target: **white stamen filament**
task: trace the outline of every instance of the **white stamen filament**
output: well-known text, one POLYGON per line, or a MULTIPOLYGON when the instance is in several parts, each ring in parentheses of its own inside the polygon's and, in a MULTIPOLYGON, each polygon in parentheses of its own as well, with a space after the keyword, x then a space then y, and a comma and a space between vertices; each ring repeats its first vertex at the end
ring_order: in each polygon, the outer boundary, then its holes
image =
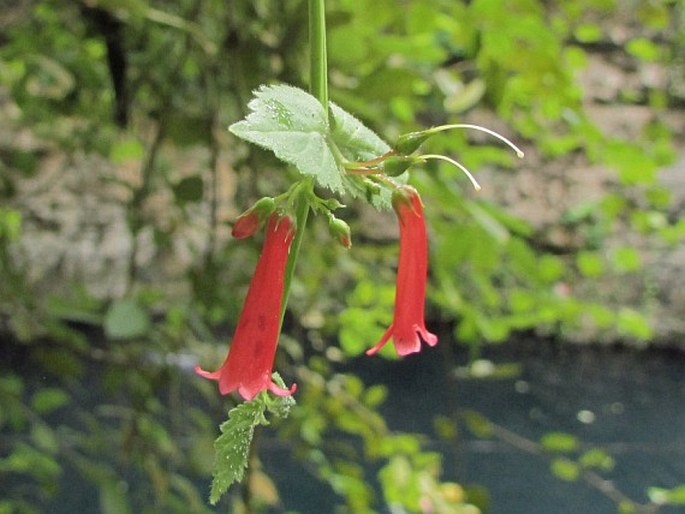
POLYGON ((524 152, 507 138, 496 132, 487 128, 478 125, 468 124, 449 124, 447 125, 438 126, 429 130, 441 131, 445 130, 462 128, 465 129, 472 129, 486 133, 494 137, 504 143, 512 149, 513 149, 519 159, 524 157, 524 152))
POLYGON ((425 161, 430 159, 441 160, 445 161, 457 167, 468 177, 476 191, 480 191, 481 187, 475 178, 467 168, 463 165, 455 160, 443 155, 433 154, 428 154, 422 155, 419 158, 425 161))

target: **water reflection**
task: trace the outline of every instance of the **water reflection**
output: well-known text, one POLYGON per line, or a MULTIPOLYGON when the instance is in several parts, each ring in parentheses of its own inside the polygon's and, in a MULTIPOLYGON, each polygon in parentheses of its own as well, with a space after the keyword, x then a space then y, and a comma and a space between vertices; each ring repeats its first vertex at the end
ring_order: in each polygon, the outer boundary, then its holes
MULTIPOLYGON (((365 383, 386 383, 390 393, 384 412, 392 429, 430 434, 434 448, 443 453, 447 476, 460 482, 483 484, 490 492, 492 514, 543 514, 569 512, 596 514, 616 512, 616 504, 599 490, 601 483, 589 484, 582 480, 565 482, 550 473, 550 459, 530 454, 508 441, 495 439, 481 440, 461 429, 459 441, 453 444, 438 440, 431 422, 436 415, 454 417, 465 411, 474 410, 524 440, 536 443, 548 432, 572 433, 585 448, 598 448, 607 451, 615 461, 614 469, 601 473, 614 486, 637 502, 647 502, 646 490, 652 486, 671 488, 685 482, 685 354, 666 350, 639 351, 628 349, 560 346, 540 341, 527 341, 489 348, 470 373, 458 372, 465 363, 466 352, 448 355, 439 347, 399 362, 365 361, 355 362, 354 371, 362 370, 365 383), (517 373, 497 373, 498 366, 504 363, 510 372, 515 362, 517 373)), ((682 507, 662 508, 659 513, 683 512, 682 507)))

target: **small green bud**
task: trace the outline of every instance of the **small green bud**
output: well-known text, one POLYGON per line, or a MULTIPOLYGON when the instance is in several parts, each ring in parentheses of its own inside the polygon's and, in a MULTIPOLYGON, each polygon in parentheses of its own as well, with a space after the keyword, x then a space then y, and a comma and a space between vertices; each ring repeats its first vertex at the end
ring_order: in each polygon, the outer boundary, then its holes
POLYGON ((350 248, 352 244, 351 241, 351 231, 349 225, 344 221, 331 215, 329 219, 329 231, 332 237, 337 240, 340 244, 346 248, 350 248))
POLYGON ((344 204, 340 203, 337 199, 333 198, 331 198, 322 202, 323 206, 332 211, 340 208, 344 208, 345 206, 344 204))
POLYGON ((414 160, 406 157, 390 157, 383 161, 383 170, 386 175, 394 177, 398 176, 405 172, 414 162, 414 160))
POLYGON ((380 194, 382 189, 380 185, 372 181, 367 178, 365 178, 363 182, 364 184, 367 201, 372 202, 373 197, 380 194))
POLYGON ((412 132, 401 135, 398 139, 394 146, 394 148, 399 155, 406 156, 414 152, 433 134, 428 131, 421 131, 419 132, 412 132))
POLYGON ((250 210, 257 212, 261 216, 268 217, 275 209, 275 200, 271 197, 263 197, 256 202, 250 210))

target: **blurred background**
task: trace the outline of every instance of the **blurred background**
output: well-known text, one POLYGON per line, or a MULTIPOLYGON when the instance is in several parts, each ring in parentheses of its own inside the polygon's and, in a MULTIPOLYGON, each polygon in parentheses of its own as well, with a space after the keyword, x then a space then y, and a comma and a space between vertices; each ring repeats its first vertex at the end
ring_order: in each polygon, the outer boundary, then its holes
POLYGON ((226 127, 244 116, 253 90, 265 82, 308 87, 307 4, 304 0, 10 0, 0 3, 0 513, 326 513, 677 513, 685 509, 685 220, 685 6, 681 0, 328 0, 330 98, 390 142, 402 133, 444 123, 477 123, 506 135, 527 151, 523 162, 483 134, 453 131, 431 139, 424 149, 456 158, 474 172, 484 189, 476 194, 456 169, 435 162, 411 175, 424 200, 431 246, 426 325, 440 335, 440 345, 404 359, 364 356, 392 319, 397 243, 396 216, 349 200, 341 216, 352 226, 353 248, 346 250, 331 241, 325 220, 310 218, 275 368, 299 387, 291 416, 258 430, 246 479, 213 508, 207 501, 214 456, 212 444, 233 401, 191 371, 197 363, 214 370, 224 358, 261 245, 260 237, 243 241, 230 239, 231 222, 258 198, 283 192, 294 178, 273 156, 234 139, 226 127))

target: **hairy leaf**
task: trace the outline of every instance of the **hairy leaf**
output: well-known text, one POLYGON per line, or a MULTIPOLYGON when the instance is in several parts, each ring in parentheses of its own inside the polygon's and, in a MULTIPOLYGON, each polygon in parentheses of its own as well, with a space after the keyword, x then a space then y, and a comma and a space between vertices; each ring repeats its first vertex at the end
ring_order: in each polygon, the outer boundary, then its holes
POLYGON ((342 171, 331 149, 328 137, 330 130, 328 121, 322 105, 312 96, 300 89, 284 85, 262 86, 255 92, 255 96, 248 104, 251 113, 243 120, 231 125, 229 129, 234 135, 271 151, 281 160, 295 166, 302 174, 314 177, 320 185, 339 193, 344 192, 342 175, 342 171))
MULTIPOLYGON (((331 138, 337 149, 337 153, 341 154, 347 162, 355 162, 372 160, 390 151, 390 146, 371 130, 355 117, 331 102, 330 109, 332 128, 331 138)), ((391 209, 391 191, 386 187, 377 188, 375 194, 368 195, 370 191, 365 178, 348 174, 344 174, 345 180, 344 184, 346 192, 354 198, 366 196, 368 201, 379 210, 391 209)), ((395 177, 395 181, 402 183, 406 182, 408 174, 404 172, 401 176, 395 177)))
MULTIPOLYGON (((238 137, 271 151, 281 160, 296 167, 302 175, 314 177, 318 185, 339 194, 346 193, 354 197, 366 197, 377 209, 390 208, 390 192, 383 187, 369 184, 368 179, 348 173, 345 169, 346 163, 372 160, 390 151, 390 146, 355 117, 335 104, 330 102, 330 118, 316 98, 301 89, 286 85, 260 86, 248 106, 251 111, 245 119, 230 126, 229 130, 238 137)), ((395 180, 405 181, 406 175, 395 180)))
MULTIPOLYGON (((220 427, 221 434, 214 443, 215 455, 213 478, 210 494, 210 503, 215 505, 232 484, 243 479, 245 470, 248 466, 250 445, 253 439, 255 427, 259 425, 268 425, 265 415, 266 410, 277 417, 286 418, 295 401, 291 396, 282 397, 261 393, 251 401, 245 402, 230 410, 228 414, 228 419, 220 427)), ((280 387, 285 388, 285 384, 278 373, 273 373, 272 378, 280 387)))
POLYGON ((210 497, 210 502, 214 505, 233 483, 242 480, 248 464, 250 446, 253 438, 255 426, 259 424, 267 424, 264 415, 265 406, 259 397, 252 401, 243 403, 229 411, 229 419, 220 426, 221 434, 214 444, 215 450, 215 462, 210 497))
POLYGON ((371 130, 361 123, 358 119, 335 104, 331 102, 330 107, 331 117, 333 126, 331 136, 339 150, 348 161, 360 161, 369 160, 382 155, 390 150, 390 146, 371 130))

